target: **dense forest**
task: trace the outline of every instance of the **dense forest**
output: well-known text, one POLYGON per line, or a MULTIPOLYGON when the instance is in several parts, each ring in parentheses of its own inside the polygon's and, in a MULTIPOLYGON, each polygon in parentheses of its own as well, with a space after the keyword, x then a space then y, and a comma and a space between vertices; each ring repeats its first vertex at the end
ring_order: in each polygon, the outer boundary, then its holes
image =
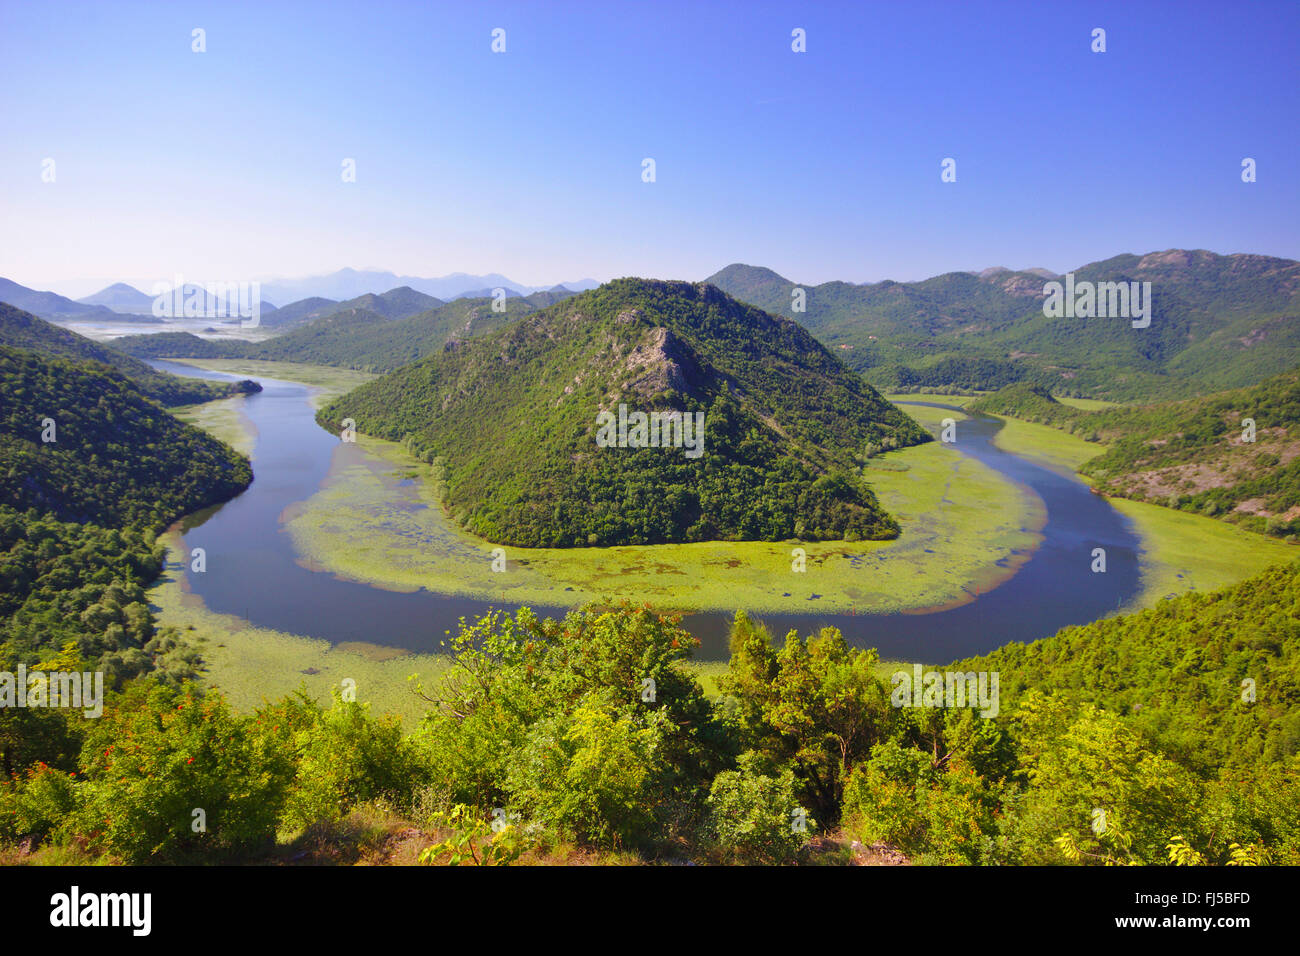
POLYGON ((870 539, 896 536, 897 522, 883 513, 860 473, 863 460, 881 450, 929 441, 929 435, 842 365, 799 326, 737 302, 709 286, 628 279, 615 281, 537 313, 497 333, 461 341, 340 398, 320 411, 320 422, 335 430, 349 417, 363 433, 398 441, 440 467, 446 507, 466 528, 493 542, 531 546, 573 546, 731 539, 870 539), (597 413, 616 412, 622 403, 632 411, 674 411, 705 416, 703 457, 688 458, 681 449, 597 447, 597 413))
POLYGON ((0 302, 0 345, 29 350, 74 361, 95 361, 114 368, 133 383, 143 394, 163 405, 175 406, 205 402, 236 393, 256 391, 260 387, 249 381, 236 383, 206 382, 158 372, 138 359, 115 348, 98 343, 6 304, 0 302))
MULTIPOLYGON (((53 355, 0 346, 0 671, 11 675, 17 667, 101 671, 110 689, 145 674, 173 685, 197 676, 197 655, 175 630, 157 627, 144 590, 162 569, 163 553, 154 534, 175 518, 238 494, 252 479, 248 461, 205 433, 177 420, 115 368, 101 362, 64 360, 66 340, 54 338, 53 355)), ((74 759, 79 737, 68 716, 55 709, 0 707, 0 767, 8 774, 74 759)))
POLYGON ((145 396, 116 371, 96 362, 74 363, 0 345, 0 504, 24 511, 32 508, 64 519, 114 526, 139 525, 153 527, 212 503, 228 499, 246 487, 253 477, 247 460, 207 434, 181 422, 145 396))
POLYGON ((1153 502, 1230 521, 1252 530, 1280 536, 1300 534, 1300 373, 1298 369, 1271 378, 1255 386, 1173 403, 1086 411, 1059 403, 1042 387, 1020 384, 980 398, 970 405, 971 411, 1010 416, 1057 427, 1107 446, 1079 469, 1105 494, 1153 502))

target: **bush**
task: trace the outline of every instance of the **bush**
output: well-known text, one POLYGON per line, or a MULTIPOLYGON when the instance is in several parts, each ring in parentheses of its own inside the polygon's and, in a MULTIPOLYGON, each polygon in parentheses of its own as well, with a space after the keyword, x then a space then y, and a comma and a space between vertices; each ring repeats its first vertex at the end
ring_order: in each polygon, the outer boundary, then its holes
POLYGON ((134 682, 99 720, 90 721, 80 759, 83 778, 76 831, 88 837, 94 846, 133 862, 176 862, 198 854, 214 857, 255 849, 272 841, 292 770, 290 755, 258 736, 249 718, 233 715, 221 695, 211 692, 201 695, 190 684, 179 690, 150 681, 134 682))
POLYGON ((985 780, 972 769, 966 758, 954 752, 942 769, 934 766, 931 755, 890 741, 877 747, 869 761, 854 772, 846 789, 844 816, 847 828, 864 843, 884 843, 898 848, 918 863, 947 865, 991 862, 996 833, 994 811, 998 801, 985 780))
POLYGON ((507 788, 516 807, 530 818, 550 827, 572 833, 578 841, 605 846, 619 846, 636 842, 643 837, 653 819, 654 793, 661 762, 658 755, 662 734, 658 719, 639 729, 631 718, 610 707, 586 700, 570 714, 545 719, 534 725, 507 779, 507 788))
POLYGON ((401 811, 412 808, 417 790, 422 789, 427 777, 415 747, 402 734, 399 719, 389 716, 376 721, 368 717, 368 706, 335 698, 333 708, 321 715, 318 722, 298 731, 298 770, 285 813, 285 823, 295 826, 306 826, 321 820, 336 819, 364 801, 383 799, 401 811))
POLYGON ((759 754, 750 751, 739 758, 739 770, 719 773, 713 783, 709 797, 711 831, 719 847, 728 858, 746 863, 780 864, 794 861, 804 846, 815 823, 799 804, 794 773, 789 767, 775 774, 762 772, 766 769, 759 754))
POLYGON ((9 840, 32 838, 37 842, 42 841, 59 830, 76 808, 76 777, 41 763, 31 767, 24 778, 16 777, 0 784, 0 835, 9 840))

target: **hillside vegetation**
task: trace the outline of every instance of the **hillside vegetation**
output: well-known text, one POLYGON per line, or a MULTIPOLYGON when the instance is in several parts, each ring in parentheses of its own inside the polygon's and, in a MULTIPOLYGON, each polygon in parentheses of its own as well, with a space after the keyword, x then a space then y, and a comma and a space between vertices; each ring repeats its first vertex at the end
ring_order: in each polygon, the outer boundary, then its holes
POLYGON ((63 358, 72 361, 96 361, 115 369, 134 383, 145 395, 166 406, 174 406, 204 402, 242 392, 256 391, 259 387, 252 382, 226 383, 203 382, 158 372, 138 359, 115 348, 101 344, 8 305, 0 303, 0 345, 35 351, 47 356, 63 358))
MULTIPOLYGON (((98 361, 75 362, 0 345, 0 671, 13 672, 18 665, 101 670, 109 689, 132 677, 150 673, 172 683, 197 677, 197 654, 174 630, 157 628, 145 589, 162 568, 163 551, 154 534, 179 516, 231 498, 253 479, 248 461, 202 431, 182 423, 141 392, 130 379, 98 361)), ((14 773, 38 760, 50 762, 67 756, 71 732, 63 715, 44 709, 0 707, 0 768, 14 773)))
POLYGON ((1299 699, 1300 569, 1291 565, 1214 595, 1185 595, 1143 614, 1104 621, 953 666, 978 680, 1000 676, 996 698, 917 707, 873 651, 854 649, 835 628, 786 635, 779 648, 766 628, 738 612, 731 630, 731 657, 716 697, 707 694, 687 662, 695 640, 674 622, 642 607, 574 611, 561 620, 541 620, 527 609, 463 624, 450 640, 451 666, 434 684, 420 686, 427 714, 414 734, 339 697, 325 710, 299 694, 238 715, 217 692, 137 680, 112 699, 101 720, 53 711, 45 735, 5 751, 16 775, 0 787, 0 840, 35 840, 91 860, 147 863, 277 859, 328 839, 338 862, 347 862, 399 832, 412 843, 405 862, 499 864, 617 853, 622 862, 780 863, 856 861, 863 851, 926 864, 1297 864, 1300 860, 1299 699), (216 807, 201 838, 158 812, 157 806, 216 807))
POLYGON ((335 430, 349 417, 360 431, 401 442, 442 469, 446 506, 471 531, 494 542, 546 547, 727 539, 893 538, 899 531, 859 474, 862 461, 880 450, 929 440, 929 434, 871 389, 796 324, 742 304, 707 285, 624 279, 566 300, 494 334, 452 342, 442 351, 359 388, 321 410, 320 421, 335 430), (598 412, 617 413, 621 403, 630 411, 704 413, 705 437, 701 458, 689 459, 681 448, 601 448, 596 441, 598 412))
POLYGON ((1064 702, 1089 703, 1120 715, 1156 747, 1201 774, 1293 763, 1300 750, 1300 562, 1275 568, 1235 586, 1210 593, 1188 593, 1141 612, 1063 629, 1051 638, 1029 644, 1012 643, 981 657, 957 663, 957 669, 1000 671, 1003 706, 1015 706, 1031 691, 1049 692, 1064 702), (1248 681, 1254 695, 1244 694, 1248 681))
POLYGON ((1300 368, 1253 386, 1173 403, 1086 411, 1057 402, 1043 387, 1020 384, 977 399, 969 410, 1019 418, 1061 428, 1108 446, 1079 469, 1105 494, 1161 504, 1231 521, 1253 530, 1281 536, 1300 533, 1300 368), (1246 424, 1246 418, 1254 421, 1253 442, 1246 424))
POLYGON ((74 363, 0 345, 0 503, 20 510, 35 509, 68 521, 92 522, 112 526, 139 525, 157 528, 176 517, 237 494, 252 480, 248 461, 198 429, 183 424, 137 390, 125 377, 97 362, 74 363))
POLYGON ((557 293, 538 293, 532 296, 506 298, 504 311, 494 311, 491 298, 459 299, 402 319, 391 319, 359 306, 321 316, 262 342, 212 341, 184 332, 166 332, 122 337, 114 346, 139 357, 214 358, 249 359, 335 366, 373 372, 387 372, 438 352, 449 342, 499 329, 545 306, 568 297, 557 293))
POLYGON ((1123 318, 1047 318, 1042 310, 1047 272, 992 269, 979 273, 951 273, 916 282, 885 282, 857 285, 839 281, 803 287, 767 269, 735 264, 707 279, 726 292, 768 311, 797 319, 883 391, 922 390, 945 386, 989 390, 1020 382, 1039 383, 1056 393, 1092 398, 1145 401, 1182 398, 1210 391, 1249 385, 1300 364, 1300 262, 1257 255, 1219 255, 1205 251, 1170 250, 1141 256, 1125 254, 1073 270, 1077 282, 1150 281, 1154 308, 1149 329, 1135 329, 1123 318), (792 295, 797 287, 806 290, 806 312, 794 313, 792 295))

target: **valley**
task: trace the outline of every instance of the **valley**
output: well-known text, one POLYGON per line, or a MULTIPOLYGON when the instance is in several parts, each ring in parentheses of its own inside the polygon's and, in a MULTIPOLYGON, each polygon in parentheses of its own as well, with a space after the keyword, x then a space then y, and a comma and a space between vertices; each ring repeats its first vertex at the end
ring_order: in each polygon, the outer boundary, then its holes
MULTIPOLYGON (((1171 594, 1232 584, 1294 554, 1292 546, 1204 518, 1131 502, 1120 512, 1090 494, 1071 469, 1098 446, 1050 429, 1014 420, 956 448, 933 441, 872 459, 866 474, 884 506, 902 521, 903 535, 888 542, 723 542, 573 549, 506 548, 507 572, 492 572, 493 544, 468 534, 445 515, 429 465, 412 457, 401 445, 360 435, 355 445, 340 442, 311 422, 312 410, 369 376, 329 368, 215 360, 155 364, 174 374, 254 376, 264 391, 206 407, 239 404, 237 435, 228 409, 213 427, 224 438, 253 443, 254 470, 274 485, 272 500, 257 505, 258 482, 240 500, 193 518, 163 540, 178 553, 202 545, 221 574, 189 575, 174 558, 154 594, 164 623, 226 634, 211 650, 215 681, 249 702, 329 678, 345 661, 352 671, 394 668, 398 679, 367 680, 368 694, 403 713, 409 706, 402 666, 427 674, 442 670, 441 642, 460 617, 527 605, 554 613, 590 602, 644 601, 684 614, 683 624, 704 642, 697 659, 726 660, 725 637, 733 610, 743 607, 780 629, 836 626, 856 645, 876 647, 888 658, 937 662, 1050 633, 1062 625, 1154 605, 1171 594), (1112 564, 1105 577, 1086 573, 1087 542, 1104 535, 1110 521, 1112 564), (303 666, 266 667, 267 653, 301 658, 303 666), (797 545, 807 554, 807 572, 792 572, 791 551, 797 545), (1099 579, 1115 585, 1090 600, 1087 587, 1099 579), (1077 574, 1063 569, 1082 555, 1085 567, 1077 574), (286 458, 294 463, 291 475, 276 464, 286 458)), ((941 417, 955 417, 961 430, 974 423, 945 396, 896 396, 921 424, 936 431, 941 417)))
MULTIPOLYGON (((800 900, 868 899, 903 925, 927 925, 955 899, 1007 938, 1126 936, 1141 926, 1204 929, 1238 946, 1286 919, 1286 868, 1300 866, 1300 186, 1289 172, 1300 146, 1300 9, 1293 0, 1097 3, 564 4, 383 3, 172 5, 58 0, 3 5, 0 263, 0 876, 17 935, 82 927, 181 949, 194 937, 338 948, 467 881, 449 867, 544 866, 549 884, 598 880, 627 907, 644 895, 612 888, 618 876, 682 890, 702 875, 788 882, 800 900), (159 135, 158 117, 216 118, 209 135, 159 135), (327 896, 354 904, 333 919, 299 919, 327 896)), ((837 918, 846 940, 872 923, 837 918)))

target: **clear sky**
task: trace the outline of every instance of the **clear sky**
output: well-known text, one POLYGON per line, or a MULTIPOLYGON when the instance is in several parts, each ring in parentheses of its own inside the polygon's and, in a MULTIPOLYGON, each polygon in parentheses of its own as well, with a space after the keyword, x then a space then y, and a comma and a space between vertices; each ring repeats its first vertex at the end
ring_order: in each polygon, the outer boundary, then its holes
POLYGON ((209 280, 317 274, 348 266, 426 276, 497 271, 525 284, 633 275, 699 279, 734 261, 768 266, 797 281, 908 279, 993 265, 1067 269, 1116 254, 1182 247, 1300 257, 1300 5, 1296 2, 1155 2, 627 3, 614 0, 586 3, 133 3, 0 0, 0 276, 43 289, 75 279, 185 276, 209 280), (1258 182, 1241 183, 1242 158, 1257 160, 1258 182), (807 53, 791 52, 791 30, 806 29, 807 53), (1090 52, 1093 28, 1106 29, 1107 52, 1090 52), (956 159, 957 182, 940 182, 943 158, 956 159), (205 29, 207 53, 191 52, 193 28, 205 29), (491 32, 506 30, 506 53, 491 53, 491 32), (643 158, 656 160, 657 182, 642 183, 643 158), (341 181, 343 159, 356 159, 356 183, 341 181), (55 182, 41 182, 44 159, 55 160, 55 182))

